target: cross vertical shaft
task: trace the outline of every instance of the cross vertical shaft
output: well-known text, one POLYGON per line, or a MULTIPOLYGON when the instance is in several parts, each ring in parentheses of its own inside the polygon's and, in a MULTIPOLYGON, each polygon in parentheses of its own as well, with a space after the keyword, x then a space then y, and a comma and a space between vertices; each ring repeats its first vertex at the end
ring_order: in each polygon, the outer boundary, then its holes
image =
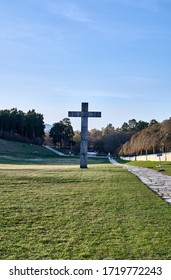
POLYGON ((87 158, 88 140, 88 117, 101 117, 101 112, 88 112, 88 103, 82 103, 82 108, 81 112, 79 111, 69 111, 68 114, 69 117, 81 117, 81 135, 80 152, 80 168, 87 168, 87 158))
POLYGON ((88 140, 88 103, 82 103, 82 107, 81 124, 81 135, 80 152, 80 168, 87 168, 87 158, 88 140))

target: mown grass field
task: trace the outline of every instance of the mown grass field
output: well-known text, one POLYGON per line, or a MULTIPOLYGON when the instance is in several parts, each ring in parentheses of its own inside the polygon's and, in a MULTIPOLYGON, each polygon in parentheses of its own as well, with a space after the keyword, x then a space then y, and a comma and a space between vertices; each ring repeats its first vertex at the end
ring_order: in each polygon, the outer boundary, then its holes
MULTIPOLYGON (((36 145, 32 144, 13 141, 0 139, 0 164, 16 164, 25 165, 23 164, 30 165, 78 165, 80 160, 79 161, 79 156, 75 157, 65 156, 67 157, 59 156, 52 152, 41 146, 36 145)), ((99 159, 95 158, 91 158, 87 161, 91 164, 95 164, 106 163, 109 161, 107 159, 103 158, 99 159)))
POLYGON ((137 166, 141 167, 150 168, 157 171, 163 173, 161 174, 165 174, 171 176, 171 162, 165 161, 160 162, 158 161, 128 161, 118 160, 118 162, 125 164, 137 166))
POLYGON ((109 164, 90 164, 88 169, 79 169, 79 165, 28 165, 0 164, 0 259, 11 259, 171 259, 171 207, 146 187, 134 176, 123 169, 109 164))
POLYGON ((171 250, 170 246, 171 240, 171 207, 139 181, 136 177, 120 167, 111 165, 106 159, 89 159, 88 169, 79 169, 79 158, 69 157, 59 157, 43 148, 33 145, 8 141, 0 140, 0 259, 14 260, 21 259, 171 259, 171 250))

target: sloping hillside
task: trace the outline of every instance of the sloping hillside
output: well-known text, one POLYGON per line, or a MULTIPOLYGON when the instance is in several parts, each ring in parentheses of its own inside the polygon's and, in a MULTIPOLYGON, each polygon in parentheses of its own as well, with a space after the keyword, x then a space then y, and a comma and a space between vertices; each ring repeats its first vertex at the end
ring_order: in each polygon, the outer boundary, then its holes
POLYGON ((22 142, 18 142, 9 140, 0 139, 0 154, 22 154, 29 155, 38 154, 42 156, 51 156, 54 154, 41 146, 36 145, 22 142))
POLYGON ((58 155, 57 155, 41 146, 36 145, 27 143, 12 141, 8 140, 0 139, 0 163, 22 163, 26 162, 28 163, 39 162, 44 161, 50 158, 52 160, 58 157, 58 155))

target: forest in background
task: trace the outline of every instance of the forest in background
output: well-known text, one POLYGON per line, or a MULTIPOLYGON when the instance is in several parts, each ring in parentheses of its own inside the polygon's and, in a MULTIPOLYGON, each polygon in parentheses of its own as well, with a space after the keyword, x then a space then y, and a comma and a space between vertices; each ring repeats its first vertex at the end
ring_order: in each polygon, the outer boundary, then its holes
MULTIPOLYGON (((157 120, 153 119, 149 122, 141 121, 143 120, 137 121, 134 119, 124 122, 121 128, 115 128, 111 123, 100 130, 95 128, 89 131, 88 149, 99 154, 105 154, 109 153, 113 155, 117 156, 118 154, 124 156, 171 151, 171 118, 160 123, 157 120)), ((16 108, 0 110, 0 138, 5 139, 32 143, 40 145, 47 144, 62 149, 67 149, 71 151, 75 154, 79 154, 80 146, 80 131, 74 131, 69 118, 65 118, 62 120, 53 124, 49 132, 45 132, 45 127, 43 114, 37 113, 34 109, 30 110, 26 113, 16 108)))
POLYGON ((145 154, 154 154, 160 152, 170 152, 171 150, 171 118, 168 120, 166 120, 160 123, 156 123, 152 125, 151 125, 137 133, 133 135, 131 139, 122 146, 119 151, 119 155, 122 156, 142 155, 145 154))
POLYGON ((14 108, 10 109, 0 110, 0 138, 2 139, 13 140, 17 141, 28 142, 40 145, 44 142, 44 138, 45 134, 44 132, 45 126, 44 124, 43 115, 39 113, 36 113, 34 109, 30 110, 26 113, 20 110, 17 110, 17 108, 14 108))
MULTIPOLYGON (((135 119, 131 119, 126 123, 125 121, 121 127, 122 128, 115 128, 112 124, 108 124, 106 127, 99 130, 95 128, 89 131, 88 144, 88 150, 95 152, 98 154, 110 154, 115 156, 122 155, 134 155, 150 153, 155 153, 161 151, 171 151, 171 119, 166 120, 161 123, 154 119, 149 122, 141 121, 143 120, 137 121, 135 119)), ((80 148, 80 131, 75 131, 73 132, 70 120, 66 118, 61 121, 53 126, 50 133, 49 143, 59 148, 64 148, 68 147, 74 154, 79 154, 80 148), (59 142, 53 142, 53 138, 52 131, 56 126, 61 127, 62 122, 64 124, 68 123, 70 127, 69 131, 70 131, 73 136, 72 141, 66 147, 65 132, 63 141, 59 142)), ((48 135, 46 139, 48 142, 48 135)), ((59 129, 56 130, 59 132, 59 129)))

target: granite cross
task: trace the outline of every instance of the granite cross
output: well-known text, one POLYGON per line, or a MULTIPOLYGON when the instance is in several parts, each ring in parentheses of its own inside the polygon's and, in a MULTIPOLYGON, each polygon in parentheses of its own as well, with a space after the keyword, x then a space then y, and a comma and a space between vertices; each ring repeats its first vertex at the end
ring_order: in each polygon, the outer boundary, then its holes
POLYGON ((101 117, 101 112, 89 112, 88 109, 88 103, 82 103, 82 110, 80 111, 69 111, 68 113, 68 117, 81 117, 81 135, 80 152, 80 168, 87 168, 87 157, 88 139, 88 118, 91 117, 101 117))

